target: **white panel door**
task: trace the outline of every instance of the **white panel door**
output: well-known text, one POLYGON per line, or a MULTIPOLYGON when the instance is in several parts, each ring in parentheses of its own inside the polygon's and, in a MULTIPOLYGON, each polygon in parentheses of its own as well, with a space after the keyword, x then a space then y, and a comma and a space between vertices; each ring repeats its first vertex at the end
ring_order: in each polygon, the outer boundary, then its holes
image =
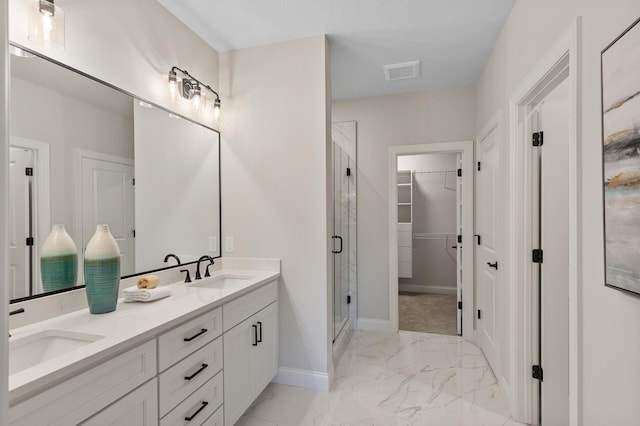
POLYGON ((25 174, 26 167, 33 167, 33 151, 11 148, 9 166, 10 175, 9 180, 9 251, 9 291, 10 299, 14 299, 29 296, 31 279, 30 268, 30 249, 26 244, 26 239, 30 234, 31 197, 30 184, 30 177, 25 174))
POLYGON ((543 146, 539 148, 541 169, 540 178, 541 185, 540 210, 541 217, 540 228, 541 247, 543 251, 543 262, 540 269, 540 328, 541 332, 540 353, 540 362, 543 372, 543 379, 540 384, 541 404, 541 425, 569 425, 569 262, 569 206, 568 175, 569 153, 568 149, 570 108, 568 100, 545 100, 540 107, 540 128, 543 132, 543 146))
POLYGON ((494 371, 498 371, 497 323, 496 312, 498 305, 498 296, 497 287, 499 283, 498 263, 496 251, 496 219, 497 171, 498 147, 496 142, 498 135, 495 127, 478 145, 478 159, 481 164, 481 169, 478 173, 477 212, 477 233, 480 237, 480 244, 476 246, 478 250, 476 258, 476 283, 477 294, 476 298, 478 342, 494 371))
POLYGON ((134 251, 134 167, 130 165, 88 158, 82 158, 82 204, 82 254, 93 235, 98 224, 108 224, 111 233, 119 246, 121 257, 121 275, 129 275, 135 272, 134 251))

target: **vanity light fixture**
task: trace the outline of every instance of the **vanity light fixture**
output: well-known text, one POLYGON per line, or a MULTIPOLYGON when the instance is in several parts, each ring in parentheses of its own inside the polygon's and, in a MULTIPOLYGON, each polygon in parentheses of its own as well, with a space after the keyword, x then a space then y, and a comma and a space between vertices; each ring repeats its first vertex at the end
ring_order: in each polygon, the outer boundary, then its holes
POLYGON ((212 93, 215 97, 213 104, 213 116, 215 121, 219 119, 221 102, 218 93, 212 89, 209 85, 205 84, 193 76, 187 71, 174 66, 169 72, 168 79, 170 96, 172 101, 175 101, 179 94, 180 98, 192 101, 195 112, 200 112, 201 109, 208 110, 208 103, 203 89, 212 93), (179 81, 177 72, 181 73, 182 77, 179 81))
POLYGON ((54 4, 54 0, 30 0, 29 10, 28 39, 47 50, 63 50, 65 45, 65 26, 64 13, 62 9, 54 4))

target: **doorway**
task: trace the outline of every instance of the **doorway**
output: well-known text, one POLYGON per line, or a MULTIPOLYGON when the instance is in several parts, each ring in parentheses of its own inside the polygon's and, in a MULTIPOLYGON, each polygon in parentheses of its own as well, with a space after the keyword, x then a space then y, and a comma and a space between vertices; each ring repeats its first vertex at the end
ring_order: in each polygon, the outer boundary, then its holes
POLYGON ((462 172, 458 173, 461 153, 432 153, 416 155, 397 156, 398 255, 399 295, 399 329, 403 330, 450 335, 459 335, 461 331, 461 316, 458 309, 458 296, 461 292, 461 272, 457 236, 461 228, 460 201, 462 189, 462 172))
POLYGON ((11 136, 9 152, 9 197, 10 201, 9 220, 9 295, 11 300, 40 294, 43 290, 40 274, 40 268, 39 255, 40 249, 50 230, 49 181, 49 145, 43 142, 11 136))
MULTIPOLYGON (((473 302, 473 141, 396 146, 389 147, 389 316, 389 331, 398 331, 400 323, 400 290, 416 290, 419 284, 412 282, 414 273, 422 274, 424 260, 415 258, 415 254, 425 251, 441 257, 449 266, 447 271, 437 271, 455 280, 453 286, 432 280, 431 285, 422 286, 423 292, 428 286, 431 293, 437 292, 454 295, 455 331, 450 332, 472 340, 474 335, 472 314, 473 302), (439 195, 450 199, 449 212, 444 214, 448 222, 429 222, 434 218, 416 218, 412 198, 415 193, 413 186, 417 183, 429 186, 436 182, 440 189, 439 195), (417 161, 422 155, 433 155, 432 160, 448 159, 449 163, 430 166, 414 167, 404 161, 417 161), (424 229, 414 228, 414 222, 426 227, 424 229), (430 223, 444 228, 426 228, 430 223)), ((444 204, 429 203, 433 206, 444 208, 444 204)), ((437 260, 429 261, 437 265, 437 260)))
POLYGON ((510 338, 514 343, 510 353, 514 376, 511 382, 513 415, 517 421, 538 425, 566 424, 573 426, 580 424, 578 398, 580 361, 577 350, 579 340, 578 305, 580 213, 579 183, 580 179, 578 98, 579 90, 579 39, 580 19, 576 19, 510 98, 510 118, 511 140, 509 168, 510 194, 509 280, 513 286, 511 294, 512 322, 510 338))

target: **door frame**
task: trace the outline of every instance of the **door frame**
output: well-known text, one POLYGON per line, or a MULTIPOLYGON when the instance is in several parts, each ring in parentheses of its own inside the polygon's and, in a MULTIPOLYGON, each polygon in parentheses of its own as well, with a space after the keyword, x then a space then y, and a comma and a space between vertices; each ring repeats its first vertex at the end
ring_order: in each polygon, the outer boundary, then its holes
POLYGON ((531 261, 530 257, 532 220, 530 209, 531 198, 530 165, 532 150, 525 124, 527 109, 541 100, 555 87, 553 83, 568 79, 571 89, 570 103, 569 170, 569 333, 569 402, 570 426, 581 425, 580 410, 580 360, 578 350, 580 342, 581 327, 578 320, 580 313, 578 301, 580 296, 578 285, 581 277, 580 235, 581 223, 581 191, 580 187, 581 169, 579 142, 581 135, 581 119, 579 115, 581 74, 580 65, 581 20, 578 16, 546 55, 542 58, 509 99, 510 156, 509 160, 509 266, 508 282, 512 283, 510 340, 511 388, 509 404, 513 415, 517 421, 531 423, 537 419, 537 404, 534 393, 535 382, 531 376, 534 354, 537 344, 534 339, 539 319, 531 299, 533 289, 531 261))
POLYGON ((397 156, 416 155, 436 153, 462 153, 462 178, 465 191, 463 195, 462 234, 462 241, 470 255, 463 258, 463 275, 462 290, 463 320, 462 329, 464 339, 475 341, 475 334, 473 318, 474 292, 474 266, 475 252, 473 248, 474 216, 473 204, 474 200, 474 141, 470 140, 461 141, 395 146, 388 147, 388 178, 389 188, 388 209, 389 273, 388 281, 389 293, 389 331, 397 332, 399 327, 398 284, 397 207, 395 201, 397 197, 397 156))
POLYGON ((9 145, 10 147, 34 151, 35 182, 33 199, 35 215, 35 219, 33 223, 33 236, 36 242, 33 247, 34 265, 33 271, 34 293, 42 292, 39 264, 40 252, 42 245, 49 234, 51 230, 50 176, 50 145, 45 142, 14 136, 10 136, 9 145))

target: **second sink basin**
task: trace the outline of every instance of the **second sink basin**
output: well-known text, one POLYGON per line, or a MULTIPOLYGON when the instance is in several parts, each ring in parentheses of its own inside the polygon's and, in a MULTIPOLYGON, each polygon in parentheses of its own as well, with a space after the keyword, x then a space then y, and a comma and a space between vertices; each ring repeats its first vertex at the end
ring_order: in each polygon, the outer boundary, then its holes
POLYGON ((192 286, 214 288, 229 288, 244 285, 251 281, 254 277, 247 275, 225 274, 216 276, 203 280, 199 282, 197 281, 189 285, 192 286))
POLYGON ((10 341, 9 358, 9 375, 11 375, 41 363, 65 354, 99 340, 105 336, 61 330, 46 330, 37 333, 10 341))

